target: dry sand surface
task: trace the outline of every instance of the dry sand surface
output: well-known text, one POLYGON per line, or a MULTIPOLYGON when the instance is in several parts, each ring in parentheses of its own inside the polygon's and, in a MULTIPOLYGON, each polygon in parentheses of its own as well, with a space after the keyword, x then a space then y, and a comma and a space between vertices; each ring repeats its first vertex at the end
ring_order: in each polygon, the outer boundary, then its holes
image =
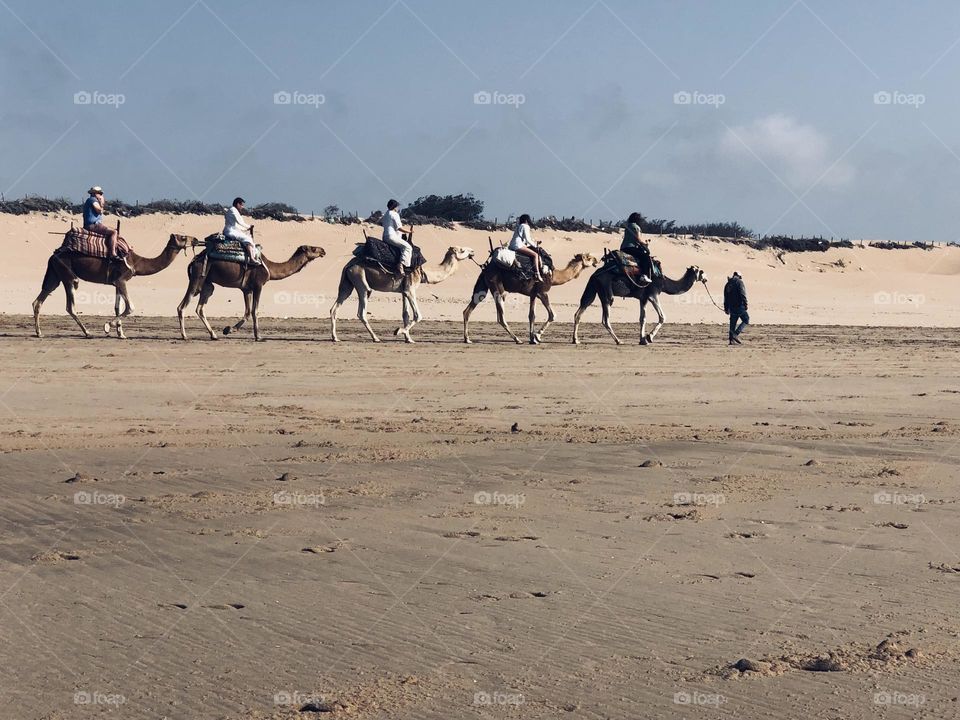
MULTIPOLYGON (((269 340, 175 341, 170 318, 139 318, 127 342, 101 337, 80 341, 68 318, 49 316, 46 340, 31 339, 29 317, 4 317, 0 339, 0 469, 4 534, 0 551, 0 718, 126 718, 788 718, 957 717, 960 676, 956 600, 960 582, 957 451, 960 434, 958 339, 956 330, 762 326, 751 329, 746 346, 730 350, 716 325, 671 326, 654 347, 614 346, 590 324, 582 348, 567 344, 571 326, 562 323, 540 348, 510 345, 498 327, 482 323, 473 346, 459 345, 457 325, 430 321, 419 328, 420 345, 364 343, 355 321, 345 325, 343 345, 325 342, 326 323, 310 319, 265 322, 269 340)), ((791 279, 818 278, 810 303, 836 304, 821 288, 867 283, 868 271, 813 270, 787 270, 782 291, 801 301, 791 279)), ((309 277, 323 282, 345 244, 309 277)), ((689 245, 684 257, 710 252, 689 245)), ((936 319, 949 324, 954 307, 936 319)))
MULTIPOLYGON (((960 327, 960 290, 955 279, 960 270, 960 247, 938 247, 932 250, 883 250, 869 247, 783 255, 706 239, 654 237, 651 244, 667 275, 678 278, 693 264, 705 270, 714 296, 721 293, 725 278, 735 269, 743 273, 752 300, 751 314, 756 323, 785 324, 960 327)), ((262 299, 261 316, 327 318, 343 268, 362 232, 359 226, 331 225, 321 221, 293 222, 259 221, 256 234, 270 259, 286 259, 299 244, 321 245, 328 253, 295 276, 266 286, 262 299)), ((0 268, 0 313, 27 314, 40 286, 50 252, 61 243, 62 236, 49 233, 69 228, 70 215, 36 214, 25 216, 0 216, 0 240, 9 249, 0 268)), ((141 255, 157 255, 172 232, 202 237, 223 228, 219 217, 156 215, 122 221, 122 233, 141 255)), ((186 288, 187 257, 180 256, 170 268, 154 276, 139 278, 130 283, 131 296, 140 315, 173 316, 186 288)), ((424 288, 419 296, 427 319, 460 319, 479 269, 468 261, 447 282, 424 288)), ((416 234, 428 260, 439 263, 446 249, 453 245, 473 247, 482 263, 488 251, 488 233, 463 229, 449 230, 423 226, 416 234)), ((565 233, 546 230, 535 234, 561 266, 579 252, 601 253, 604 247, 619 247, 619 235, 565 233)), ((700 285, 687 295, 663 298, 668 321, 686 323, 723 321, 700 285)), ((80 313, 100 316, 113 313, 113 289, 82 283, 78 296, 80 313)), ((552 291, 552 300, 559 319, 570 322, 586 281, 584 276, 552 291)), ((240 292, 218 288, 208 308, 208 314, 239 315, 243 311, 240 292)), ((373 318, 396 320, 401 316, 398 297, 375 294, 370 307, 373 318)), ((636 302, 616 302, 612 317, 617 322, 637 322, 636 302)), ((515 297, 508 307, 508 319, 522 325, 527 317, 526 304, 515 297)), ((58 289, 44 305, 43 314, 64 314, 64 295, 58 289)), ((488 300, 474 315, 475 320, 495 320, 492 302, 488 300)), ((341 318, 354 320, 356 301, 352 298, 341 312, 341 318)), ((586 321, 597 322, 600 314, 596 307, 585 314, 586 321)), ((510 233, 494 233, 494 241, 509 241, 510 233)))

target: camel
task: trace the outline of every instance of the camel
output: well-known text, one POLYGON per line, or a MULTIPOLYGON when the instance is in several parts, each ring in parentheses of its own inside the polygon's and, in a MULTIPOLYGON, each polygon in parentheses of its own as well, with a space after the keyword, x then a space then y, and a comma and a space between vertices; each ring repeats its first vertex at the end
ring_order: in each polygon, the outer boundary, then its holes
POLYGON ((188 288, 177 310, 182 340, 187 340, 183 312, 193 296, 200 295, 196 311, 213 341, 220 339, 205 316, 204 307, 214 292, 215 285, 239 289, 243 292, 245 309, 244 315, 235 325, 223 328, 223 335, 238 331, 252 315, 254 341, 261 341, 257 310, 264 285, 270 280, 282 280, 301 271, 308 263, 325 255, 325 250, 321 247, 301 245, 286 262, 278 263, 271 261, 261 254, 262 265, 250 266, 236 262, 221 260, 208 260, 203 252, 188 265, 188 288))
POLYGON ((659 294, 663 292, 669 295, 679 295, 687 292, 699 281, 706 281, 703 271, 695 266, 690 266, 680 280, 673 280, 660 273, 656 275, 652 283, 641 288, 632 286, 629 281, 609 267, 603 267, 593 273, 589 279, 574 317, 573 344, 579 344, 578 332, 581 316, 599 295, 602 308, 602 323, 618 345, 623 344, 615 333, 609 321, 609 309, 615 296, 637 298, 640 302, 640 345, 651 344, 665 322, 665 316, 659 301, 659 294), (652 332, 646 334, 646 305, 649 300, 658 315, 658 321, 652 332))
POLYGON ((488 291, 492 291, 496 306, 498 322, 514 340, 517 344, 522 344, 521 339, 515 335, 505 321, 503 303, 504 297, 511 292, 527 296, 530 300, 529 315, 529 344, 539 344, 546 330, 555 321, 555 314, 550 304, 548 294, 551 288, 568 282, 578 277, 586 267, 596 267, 600 260, 588 252, 575 255, 563 269, 556 269, 541 282, 532 279, 522 279, 514 272, 492 261, 488 262, 483 268, 476 282, 470 302, 463 312, 464 324, 464 343, 471 344, 468 327, 469 319, 473 311, 485 298, 488 291), (538 298, 548 313, 548 319, 538 333, 535 328, 535 305, 538 298))
POLYGON ((415 294, 420 284, 436 284, 445 280, 455 273, 461 261, 473 258, 474 252, 471 248, 453 246, 447 249, 443 260, 439 266, 422 266, 412 271, 405 279, 380 268, 366 264, 360 257, 353 257, 342 270, 337 299, 330 311, 332 341, 339 342, 336 329, 337 313, 340 306, 356 291, 359 299, 358 316, 374 342, 381 342, 367 319, 367 302, 373 290, 381 292, 402 293, 402 310, 403 326, 397 328, 394 334, 398 337, 402 335, 407 343, 414 343, 409 332, 422 318, 415 294))
MULTIPOLYGON (((41 291, 33 303, 36 338, 42 337, 39 320, 40 308, 48 296, 61 284, 65 288, 67 313, 75 320, 86 338, 91 336, 74 310, 75 299, 74 292, 80 280, 100 284, 113 285, 116 289, 115 312, 115 325, 118 338, 126 339, 121 321, 135 310, 127 292, 127 283, 132 277, 156 274, 171 265, 178 253, 195 240, 190 236, 171 234, 164 250, 157 257, 149 258, 143 257, 132 251, 126 257, 129 268, 115 262, 110 262, 105 258, 92 257, 69 251, 52 254, 48 261, 41 291), (125 309, 120 311, 121 298, 125 309)), ((104 332, 110 334, 111 325, 110 321, 104 325, 104 332)))

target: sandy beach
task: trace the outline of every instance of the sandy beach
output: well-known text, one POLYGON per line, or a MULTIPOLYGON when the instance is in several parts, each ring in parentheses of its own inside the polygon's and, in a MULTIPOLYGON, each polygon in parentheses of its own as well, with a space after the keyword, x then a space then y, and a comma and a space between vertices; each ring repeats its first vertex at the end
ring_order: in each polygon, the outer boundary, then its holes
POLYGON ((175 341, 169 318, 140 318, 130 340, 78 339, 68 317, 48 317, 48 339, 32 339, 30 317, 7 316, 0 341, 4 378, 0 420, 0 474, 5 479, 4 540, 0 557, 4 717, 58 719, 93 716, 160 718, 588 718, 951 717, 957 715, 958 629, 951 612, 960 565, 957 548, 958 341, 953 329, 757 326, 743 348, 728 349, 716 325, 672 326, 655 347, 615 346, 591 322, 582 347, 569 346, 566 322, 541 347, 514 346, 493 323, 478 323, 475 346, 461 345, 453 323, 426 322, 417 345, 366 343, 353 322, 340 345, 316 341, 323 324, 313 319, 270 320, 269 340, 175 341))

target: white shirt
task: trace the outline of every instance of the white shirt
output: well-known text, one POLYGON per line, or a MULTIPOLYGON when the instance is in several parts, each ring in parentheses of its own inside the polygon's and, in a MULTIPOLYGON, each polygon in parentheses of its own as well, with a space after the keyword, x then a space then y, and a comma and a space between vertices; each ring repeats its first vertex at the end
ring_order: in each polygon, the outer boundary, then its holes
POLYGON ((390 242, 402 241, 400 230, 402 226, 402 221, 399 213, 395 210, 390 210, 384 215, 382 220, 383 232, 383 241, 390 242))
POLYGON ((231 206, 225 213, 225 223, 223 233, 224 235, 237 234, 247 234, 251 226, 244 222, 239 210, 235 206, 231 206))
POLYGON ((524 223, 517 227, 509 244, 509 249, 515 251, 526 247, 535 248, 536 246, 533 240, 530 226, 524 223))

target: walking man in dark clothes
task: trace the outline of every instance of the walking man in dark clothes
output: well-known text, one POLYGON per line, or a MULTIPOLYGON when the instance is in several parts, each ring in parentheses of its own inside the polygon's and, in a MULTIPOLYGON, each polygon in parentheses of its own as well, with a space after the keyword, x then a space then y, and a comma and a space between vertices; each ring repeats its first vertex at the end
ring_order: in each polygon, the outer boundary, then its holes
POLYGON ((742 278, 738 272, 734 272, 727 282, 724 288, 724 310, 729 316, 729 345, 742 344, 739 336, 749 322, 747 294, 742 278))

